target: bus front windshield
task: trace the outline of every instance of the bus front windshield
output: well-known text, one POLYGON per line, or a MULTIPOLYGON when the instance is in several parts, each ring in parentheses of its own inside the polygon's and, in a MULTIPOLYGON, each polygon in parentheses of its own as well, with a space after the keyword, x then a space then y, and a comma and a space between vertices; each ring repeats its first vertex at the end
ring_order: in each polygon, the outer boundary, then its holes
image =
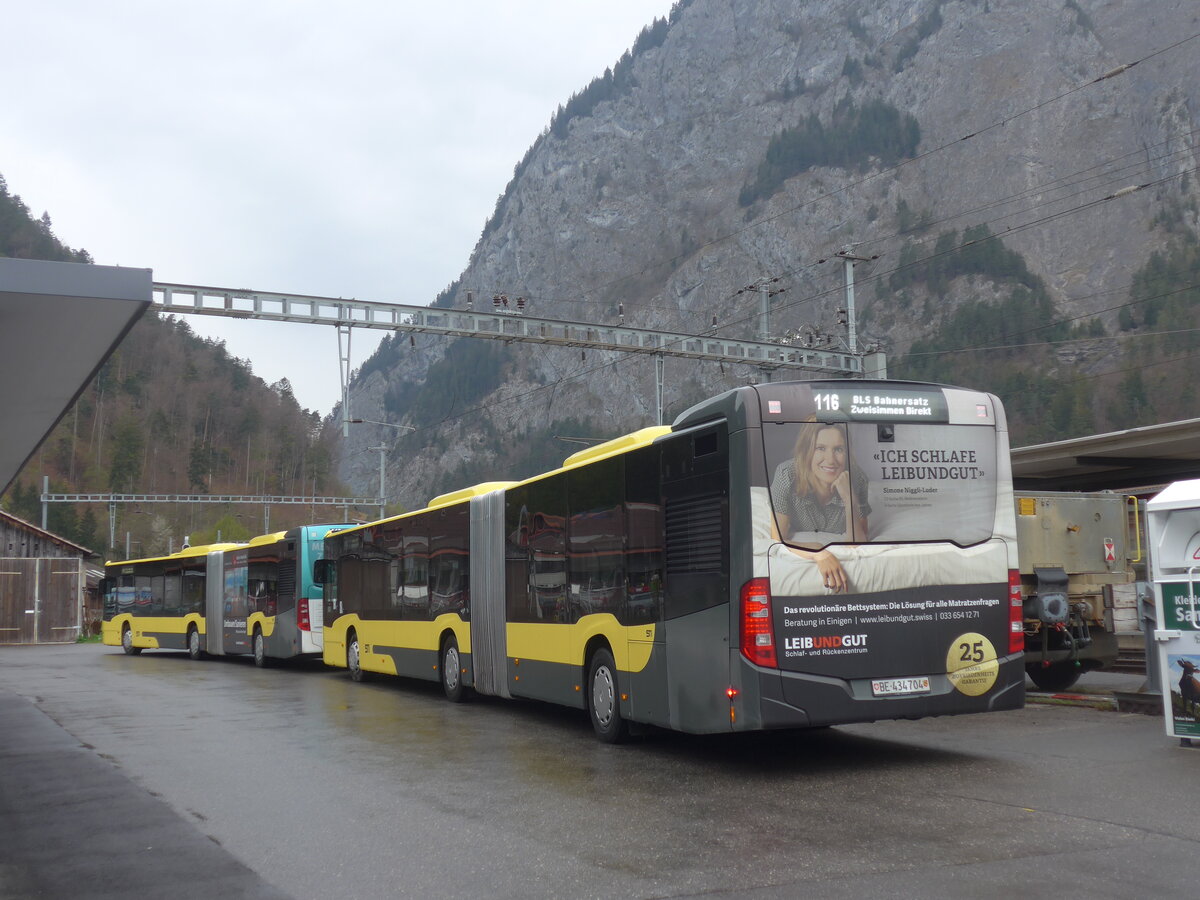
POLYGON ((811 423, 764 423, 763 434, 774 531, 778 538, 797 547, 818 548, 834 543, 886 543, 920 541, 949 541, 965 547, 991 538, 996 510, 996 433, 989 426, 863 422, 811 423))

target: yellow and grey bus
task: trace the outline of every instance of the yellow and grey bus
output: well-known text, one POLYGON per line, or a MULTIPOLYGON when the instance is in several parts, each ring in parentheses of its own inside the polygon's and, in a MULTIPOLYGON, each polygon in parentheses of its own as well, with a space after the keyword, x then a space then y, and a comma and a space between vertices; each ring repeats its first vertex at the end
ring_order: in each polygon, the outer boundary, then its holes
POLYGON ((127 654, 136 655, 144 649, 186 650, 191 656, 253 654, 256 665, 265 667, 272 660, 322 652, 321 591, 312 580, 312 562, 322 555, 324 536, 341 525, 309 525, 254 538, 245 544, 227 543, 187 548, 169 556, 108 563, 101 589, 104 600, 103 643, 122 647, 127 654))
POLYGON ((697 733, 801 727, 1012 709, 1024 704, 1023 631, 1007 430, 1002 404, 993 395, 940 385, 895 382, 827 381, 745 386, 696 405, 665 427, 647 429, 574 454, 559 469, 519 482, 488 483, 436 498, 425 509, 330 534, 315 576, 324 586, 324 660, 361 680, 370 672, 440 680, 447 698, 461 701, 469 692, 546 701, 587 711, 599 739, 618 742, 634 723, 697 733))

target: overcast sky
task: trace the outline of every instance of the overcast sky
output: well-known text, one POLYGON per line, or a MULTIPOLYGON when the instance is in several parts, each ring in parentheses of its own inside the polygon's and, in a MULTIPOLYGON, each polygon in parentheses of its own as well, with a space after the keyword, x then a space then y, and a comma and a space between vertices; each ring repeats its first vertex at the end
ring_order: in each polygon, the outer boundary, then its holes
MULTIPOLYGON (((672 0, 525 0, 424 3, 343 0, 339 4, 275 0, 218 0, 189 4, 144 0, 44 0, 7 6, 0 66, 6 90, 0 106, 0 172, 36 217, 48 211, 56 234, 69 247, 87 249, 98 264, 151 268, 156 281, 426 304, 461 272, 514 167, 560 105, 619 58, 646 24, 669 13, 672 0)), ((270 383, 287 376, 301 405, 327 414, 339 397, 338 345, 333 327, 241 323, 194 316, 188 320, 196 332, 225 339, 232 355, 250 359, 255 372, 270 383)), ((352 365, 360 366, 384 334, 359 330, 353 338, 352 365)))

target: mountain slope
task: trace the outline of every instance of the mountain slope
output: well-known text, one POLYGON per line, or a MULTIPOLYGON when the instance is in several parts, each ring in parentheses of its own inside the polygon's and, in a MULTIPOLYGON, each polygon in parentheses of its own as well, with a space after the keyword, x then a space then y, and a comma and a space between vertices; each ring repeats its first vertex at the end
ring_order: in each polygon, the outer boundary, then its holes
MULTIPOLYGON (((885 346, 892 376, 942 379, 997 391, 1008 404, 1016 445, 1196 414, 1194 394, 1173 388, 1199 375, 1195 355, 1150 332, 1196 326, 1198 214, 1195 143, 1199 56, 1200 10, 1185 2, 1082 0, 1036 4, 1023 0, 813 0, 800 5, 691 0, 643 34, 631 52, 559 111, 519 165, 463 272, 435 302, 459 309, 499 292, 528 298, 537 315, 614 323, 621 303, 627 323, 699 332, 713 325, 732 337, 757 334, 759 295, 742 289, 762 278, 777 278, 771 332, 820 332, 844 342, 835 314, 842 301, 840 263, 823 262, 847 245, 872 262, 857 267, 861 340, 885 346)), ((409 506, 468 481, 524 475, 573 448, 554 436, 608 436, 653 422, 653 362, 518 345, 495 348, 401 335, 386 342, 360 371, 351 391, 353 415, 408 424, 420 429, 396 442, 389 479, 409 506)), ((666 362, 669 410, 761 374, 747 368, 666 362)), ((348 451, 342 476, 362 486, 371 478, 370 462, 348 451)), ((359 432, 350 437, 351 452, 380 437, 359 432)))

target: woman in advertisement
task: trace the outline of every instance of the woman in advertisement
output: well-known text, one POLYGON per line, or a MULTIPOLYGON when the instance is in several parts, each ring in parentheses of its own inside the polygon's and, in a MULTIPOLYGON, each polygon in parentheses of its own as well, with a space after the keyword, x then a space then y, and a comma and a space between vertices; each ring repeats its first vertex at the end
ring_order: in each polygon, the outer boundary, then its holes
MULTIPOLYGON (((869 508, 866 479, 857 470, 852 478, 845 427, 841 425, 815 423, 802 425, 792 458, 780 463, 773 476, 770 489, 775 515, 772 527, 772 538, 805 543, 824 542, 820 535, 830 535, 830 540, 867 541, 869 508)), ((789 547, 793 553, 816 564, 826 589, 839 593, 848 590, 848 576, 836 555, 828 548, 813 550, 789 547)))

